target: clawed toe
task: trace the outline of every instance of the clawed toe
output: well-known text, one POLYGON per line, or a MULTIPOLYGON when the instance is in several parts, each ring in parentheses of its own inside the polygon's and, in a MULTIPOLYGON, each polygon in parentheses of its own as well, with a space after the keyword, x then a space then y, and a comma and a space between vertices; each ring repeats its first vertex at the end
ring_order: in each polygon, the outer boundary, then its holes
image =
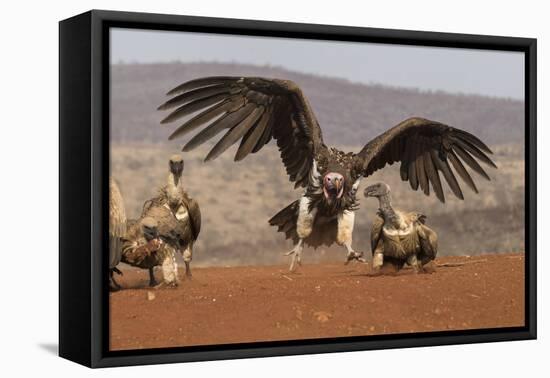
POLYGON ((178 287, 178 283, 176 282, 161 282, 161 283, 154 286, 154 289, 169 288, 176 288, 178 287))
POLYGON ((288 271, 292 273, 295 272, 297 267, 301 265, 301 261, 302 245, 299 243, 290 251, 284 254, 286 256, 292 256, 290 266, 288 271))
POLYGON ((346 265, 348 265, 351 261, 355 260, 359 262, 366 263, 366 261, 363 257, 362 258, 363 254, 362 252, 357 252, 351 251, 353 252, 349 252, 344 263, 346 265))
POLYGON ((296 259, 296 255, 294 255, 289 268, 289 272, 294 273, 299 265, 300 266, 301 266, 301 262, 297 257, 296 259))

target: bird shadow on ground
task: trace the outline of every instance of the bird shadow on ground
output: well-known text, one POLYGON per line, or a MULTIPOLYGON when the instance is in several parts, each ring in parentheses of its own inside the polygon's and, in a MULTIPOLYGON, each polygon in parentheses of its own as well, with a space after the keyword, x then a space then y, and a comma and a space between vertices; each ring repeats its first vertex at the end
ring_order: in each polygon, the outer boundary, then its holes
POLYGON ((49 353, 57 356, 59 351, 59 347, 57 343, 42 343, 38 344, 38 347, 49 353))

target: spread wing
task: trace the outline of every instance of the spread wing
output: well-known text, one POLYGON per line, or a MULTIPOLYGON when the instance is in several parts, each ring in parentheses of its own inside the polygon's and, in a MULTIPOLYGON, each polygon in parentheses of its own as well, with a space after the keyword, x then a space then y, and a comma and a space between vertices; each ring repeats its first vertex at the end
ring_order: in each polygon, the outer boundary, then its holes
POLYGON ((250 77, 230 77, 222 76, 201 78, 184 83, 168 92, 172 98, 158 108, 160 110, 175 109, 160 122, 171 123, 193 114, 191 118, 187 120, 172 133, 170 139, 180 137, 196 129, 201 129, 184 147, 182 151, 189 151, 209 140, 221 132, 225 133, 207 155, 205 161, 214 159, 239 140, 240 144, 235 156, 235 161, 239 161, 249 154, 257 152, 273 138, 276 139, 287 173, 296 186, 306 186, 316 152, 321 148, 326 148, 323 143, 321 130, 308 102, 299 87, 291 81, 250 77))
POLYGON ((384 220, 381 215, 380 212, 378 212, 373 222, 373 224, 371 230, 371 249, 373 256, 379 241, 382 233, 382 229, 384 224, 384 220))
POLYGON ((431 183, 433 190, 440 201, 445 202, 441 181, 439 173, 441 173, 453 192, 458 198, 463 199, 463 194, 460 186, 455 176, 455 171, 461 178, 474 192, 478 192, 477 188, 466 167, 468 167, 489 181, 489 176, 477 161, 496 168, 496 164, 486 155, 493 153, 483 142, 473 135, 465 131, 451 127, 441 123, 421 118, 410 118, 375 138, 364 147, 355 157, 362 170, 363 176, 367 176, 389 164, 401 161, 400 174, 403 181, 409 181, 412 189, 416 191, 419 187, 429 196, 429 183, 431 183))

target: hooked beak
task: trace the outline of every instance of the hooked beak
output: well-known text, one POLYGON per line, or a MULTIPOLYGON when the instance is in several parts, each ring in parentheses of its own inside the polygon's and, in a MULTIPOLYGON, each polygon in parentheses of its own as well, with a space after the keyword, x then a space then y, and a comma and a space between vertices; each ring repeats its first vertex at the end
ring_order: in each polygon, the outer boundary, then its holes
POLYGON ((364 192, 364 196, 367 197, 375 197, 377 193, 377 191, 375 187, 370 186, 370 187, 365 188, 364 192))
POLYGON ((340 191, 341 192, 342 183, 341 180, 337 179, 335 179, 334 186, 335 184, 336 191, 339 195, 338 196, 339 199, 341 195, 340 191))

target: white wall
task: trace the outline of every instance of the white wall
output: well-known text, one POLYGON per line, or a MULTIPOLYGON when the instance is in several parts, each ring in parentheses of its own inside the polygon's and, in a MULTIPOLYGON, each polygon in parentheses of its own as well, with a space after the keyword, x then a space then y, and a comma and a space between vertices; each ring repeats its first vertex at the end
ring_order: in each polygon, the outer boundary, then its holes
MULTIPOLYGON (((57 217, 58 212, 57 123, 58 21, 92 8, 330 24, 533 37, 539 38, 539 168, 550 163, 550 158, 543 156, 542 145, 550 141, 548 128, 544 127, 548 120, 548 78, 550 29, 543 1, 413 1, 347 1, 311 2, 310 6, 296 0, 217 1, 209 0, 187 1, 128 1, 84 0, 69 2, 3 2, 0 41, 2 54, 0 74, 1 117, 2 197, 9 210, 1 215, 4 272, 0 292, 0 325, 1 371, 3 376, 66 374, 73 376, 104 376, 123 375, 135 377, 161 374, 167 376, 267 376, 277 377, 304 376, 355 376, 362 377, 392 375, 463 377, 468 376, 543 376, 548 370, 549 329, 542 314, 548 318, 548 300, 542 302, 542 295, 548 293, 548 275, 543 277, 542 270, 548 270, 547 244, 541 237, 539 248, 539 341, 460 346, 232 361, 90 371, 56 357, 50 351, 57 342, 57 217)), ((539 194, 548 189, 549 170, 539 169, 539 194)), ((539 213, 550 211, 550 201, 540 198, 539 213)), ((539 216, 540 235, 549 224, 539 216)))

